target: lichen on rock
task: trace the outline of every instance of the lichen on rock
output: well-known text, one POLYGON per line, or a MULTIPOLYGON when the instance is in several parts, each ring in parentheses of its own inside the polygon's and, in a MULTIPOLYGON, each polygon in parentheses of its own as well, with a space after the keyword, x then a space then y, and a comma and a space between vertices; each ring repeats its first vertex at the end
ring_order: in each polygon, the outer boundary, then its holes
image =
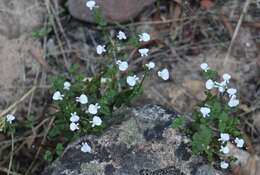
MULTIPOLYGON (((68 146, 65 150, 64 155, 51 166, 46 169, 41 175, 57 175, 62 173, 65 175, 74 175, 75 172, 82 175, 192 175, 195 173, 198 175, 203 174, 205 167, 201 171, 199 167, 207 164, 203 158, 203 157, 192 155, 187 142, 187 138, 179 132, 171 128, 170 127, 171 119, 177 116, 177 113, 165 110, 164 108, 154 105, 146 105, 139 108, 135 108, 131 110, 132 112, 127 114, 126 120, 121 123, 122 124, 112 126, 100 136, 86 136, 68 146), (82 153, 79 148, 81 143, 87 141, 92 148, 92 153, 82 153)), ((207 170, 213 175, 217 172, 212 167, 208 166, 207 170)))

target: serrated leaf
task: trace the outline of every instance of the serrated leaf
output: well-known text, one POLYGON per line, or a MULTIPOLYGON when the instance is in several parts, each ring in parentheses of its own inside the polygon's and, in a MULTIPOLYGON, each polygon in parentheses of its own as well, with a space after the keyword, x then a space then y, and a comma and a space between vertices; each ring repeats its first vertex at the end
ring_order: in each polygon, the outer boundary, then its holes
POLYGON ((211 129, 203 125, 200 125, 200 130, 195 133, 192 138, 192 151, 196 154, 205 152, 207 150, 210 143, 212 139, 212 133, 211 129))

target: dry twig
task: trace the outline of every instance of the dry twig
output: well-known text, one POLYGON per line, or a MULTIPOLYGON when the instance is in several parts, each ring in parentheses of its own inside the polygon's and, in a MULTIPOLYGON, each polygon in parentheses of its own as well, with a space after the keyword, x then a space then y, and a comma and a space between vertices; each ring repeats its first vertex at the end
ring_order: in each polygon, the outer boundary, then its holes
POLYGON ((231 42, 229 46, 228 51, 225 57, 223 64, 224 67, 227 67, 227 63, 233 47, 234 43, 239 31, 244 17, 247 12, 249 4, 250 4, 251 0, 247 0, 244 5, 244 7, 241 15, 240 16, 240 17, 235 30, 233 34, 231 42))

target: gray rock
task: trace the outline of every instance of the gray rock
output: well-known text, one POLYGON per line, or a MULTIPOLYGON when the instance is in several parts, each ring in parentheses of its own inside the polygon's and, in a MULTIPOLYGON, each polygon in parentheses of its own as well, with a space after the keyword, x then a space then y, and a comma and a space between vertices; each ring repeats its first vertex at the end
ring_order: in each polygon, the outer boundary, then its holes
POLYGON ((202 157, 192 155, 188 145, 188 140, 184 135, 169 127, 172 118, 176 117, 177 113, 167 111, 159 106, 153 105, 147 105, 140 108, 132 109, 131 112, 126 112, 126 120, 117 126, 113 126, 105 132, 100 137, 91 135, 84 137, 68 146, 65 150, 63 156, 44 171, 41 175, 128 175, 204 175, 206 170, 209 175, 216 175, 217 173, 211 166, 205 166, 205 161, 202 157), (82 153, 80 150, 80 144, 83 142, 87 142, 92 148, 92 153, 82 153), (199 169, 202 165, 202 170, 199 169))
POLYGON ((202 165, 204 166, 199 167, 195 175, 216 175, 218 173, 212 166, 206 165, 202 165))
MULTIPOLYGON (((101 10, 104 16, 108 22, 123 22, 128 21, 134 18, 142 11, 147 7, 155 2, 157 0, 95 0, 97 4, 101 10)), ((83 21, 88 22, 94 22, 90 9, 86 7, 86 4, 87 0, 69 0, 68 3, 69 10, 71 15, 76 18, 83 21)))

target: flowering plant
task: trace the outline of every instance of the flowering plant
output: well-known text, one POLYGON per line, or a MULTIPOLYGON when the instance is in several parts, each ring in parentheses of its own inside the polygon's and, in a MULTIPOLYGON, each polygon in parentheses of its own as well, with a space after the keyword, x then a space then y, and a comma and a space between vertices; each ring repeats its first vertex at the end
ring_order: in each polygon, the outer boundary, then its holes
MULTIPOLYGON (((238 127, 239 122, 239 118, 235 116, 239 102, 237 95, 237 90, 234 88, 230 88, 229 85, 231 77, 229 74, 223 74, 220 82, 217 81, 220 79, 217 72, 209 68, 208 64, 204 63, 200 65, 200 66, 203 71, 203 75, 207 80, 205 84, 206 92, 205 90, 206 98, 204 101, 200 103, 198 109, 192 115, 192 121, 187 123, 191 125, 187 131, 188 135, 190 135, 192 140, 191 145, 193 153, 198 154, 206 154, 209 160, 211 161, 216 158, 221 160, 220 167, 224 169, 229 168, 229 162, 234 158, 227 156, 230 150, 226 143, 231 142, 236 144, 240 148, 244 148, 244 140, 240 137, 243 137, 238 127)), ((183 125, 183 118, 178 118, 173 121, 173 127, 179 127, 183 125)))
MULTIPOLYGON (((142 92, 142 86, 145 79, 156 67, 155 63, 146 61, 150 48, 140 47, 151 39, 151 35, 145 32, 138 35, 139 39, 139 44, 136 46, 137 54, 144 59, 144 64, 142 65, 144 73, 140 75, 136 75, 132 69, 131 71, 131 62, 126 58, 125 54, 120 48, 124 45, 130 43, 131 38, 128 38, 126 33, 121 30, 120 29, 114 37, 107 34, 106 23, 99 11, 95 1, 87 1, 86 6, 92 11, 94 16, 102 30, 106 41, 97 45, 95 49, 96 55, 104 57, 103 64, 97 74, 90 78, 88 78, 79 72, 79 65, 74 65, 69 69, 68 76, 58 76, 53 82, 52 90, 53 94, 52 98, 57 109, 57 110, 53 115, 55 118, 53 127, 49 133, 50 138, 56 138, 62 136, 67 142, 80 136, 81 135, 100 132, 103 128, 107 127, 109 123, 114 117, 113 112, 124 106, 128 105, 132 100, 142 92)), ((163 80, 168 80, 170 77, 168 69, 164 68, 162 70, 158 70, 157 75, 163 80)), ((90 146, 83 142, 81 150, 84 152, 91 152, 90 146)))

